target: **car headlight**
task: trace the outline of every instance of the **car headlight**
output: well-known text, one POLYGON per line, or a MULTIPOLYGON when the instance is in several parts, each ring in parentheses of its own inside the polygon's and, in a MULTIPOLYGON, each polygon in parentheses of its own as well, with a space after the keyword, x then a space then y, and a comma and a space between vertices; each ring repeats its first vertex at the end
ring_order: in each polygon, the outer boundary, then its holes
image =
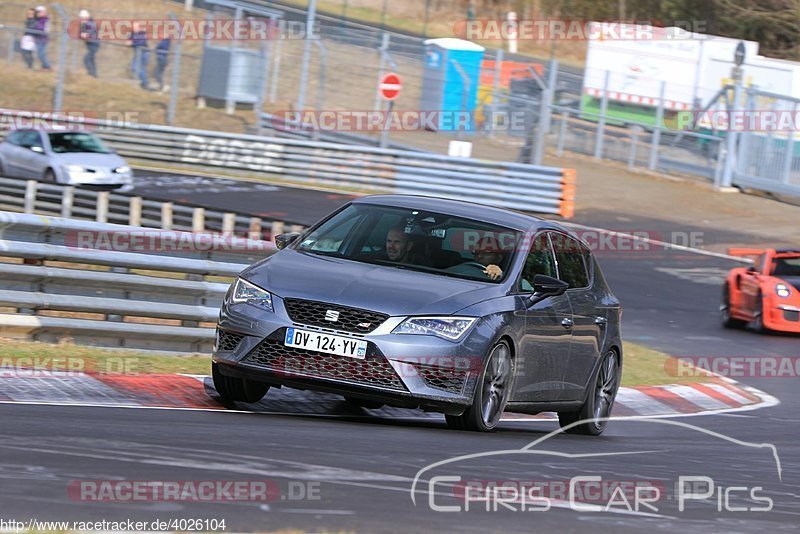
POLYGON ((776 292, 779 297, 781 297, 785 298, 790 296, 791 295, 791 291, 790 287, 785 284, 781 283, 780 283, 776 285, 776 292))
POLYGON ((78 165, 65 165, 64 168, 68 173, 80 173, 84 172, 84 168, 82 166, 78 165))
POLYGON ((126 174, 131 172, 131 168, 128 166, 121 166, 114 169, 113 172, 119 174, 126 174))
POLYGON ((240 278, 235 283, 231 300, 235 303, 248 303, 271 312, 273 311, 272 295, 267 291, 240 278))
POLYGON ((434 335, 451 341, 458 340, 472 325, 476 319, 472 317, 455 317, 445 316, 443 317, 410 317, 405 320, 393 330, 393 333, 400 334, 434 335))

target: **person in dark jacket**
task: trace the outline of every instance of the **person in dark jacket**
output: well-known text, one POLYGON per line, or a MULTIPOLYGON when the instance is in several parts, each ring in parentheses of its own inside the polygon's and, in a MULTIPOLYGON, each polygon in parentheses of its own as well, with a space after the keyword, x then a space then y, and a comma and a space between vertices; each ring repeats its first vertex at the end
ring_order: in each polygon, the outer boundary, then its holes
POLYGON ((36 48, 35 35, 37 22, 36 21, 35 10, 31 8, 26 12, 25 28, 25 32, 20 42, 20 50, 26 64, 29 69, 33 69, 34 57, 34 52, 36 48))
POLYGON ((154 70, 153 75, 159 86, 159 91, 164 90, 163 75, 168 62, 168 58, 171 41, 168 37, 160 41, 156 47, 156 58, 157 62, 154 70))
POLYGON ((96 58, 96 54, 99 48, 99 43, 97 31, 97 26, 87 9, 83 9, 79 12, 80 26, 80 38, 86 43, 86 53, 84 57, 84 62, 87 72, 90 76, 97 77, 96 58))
POLYGON ((49 41, 49 18, 45 6, 40 5, 35 8, 35 27, 36 33, 34 38, 36 45, 37 54, 43 70, 50 70, 51 68, 46 56, 47 48, 49 41))
POLYGON ((147 65, 149 61, 149 50, 147 40, 147 32, 141 23, 137 22, 134 25, 129 44, 133 50, 133 55, 131 65, 131 71, 135 77, 139 77, 140 85, 143 89, 149 89, 149 85, 147 73, 147 65))

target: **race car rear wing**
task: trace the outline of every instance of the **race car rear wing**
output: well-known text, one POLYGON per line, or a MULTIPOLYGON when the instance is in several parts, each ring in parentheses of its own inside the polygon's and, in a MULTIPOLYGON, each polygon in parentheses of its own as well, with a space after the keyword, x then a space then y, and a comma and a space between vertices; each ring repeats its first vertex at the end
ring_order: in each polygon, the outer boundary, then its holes
POLYGON ((762 254, 766 251, 765 249, 747 248, 728 248, 728 254, 732 256, 742 256, 746 257, 753 256, 758 256, 762 254))

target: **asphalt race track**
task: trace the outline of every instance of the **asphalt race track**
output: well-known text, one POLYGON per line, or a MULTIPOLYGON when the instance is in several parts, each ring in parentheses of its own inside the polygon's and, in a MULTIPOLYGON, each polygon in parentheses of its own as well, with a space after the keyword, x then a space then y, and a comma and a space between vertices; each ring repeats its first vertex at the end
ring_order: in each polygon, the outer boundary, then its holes
MULTIPOLYGON (((226 519, 226 531, 296 529, 315 531, 404 532, 656 531, 711 532, 797 531, 800 520, 800 420, 796 408, 799 397, 796 377, 738 378, 782 401, 779 405, 750 411, 674 419, 613 421, 601 438, 547 434, 558 428, 553 421, 534 420, 502 423, 495 434, 480 434, 447 430, 442 419, 376 417, 365 410, 362 415, 307 415, 0 404, 5 435, 0 442, 0 500, 4 516, 45 520, 146 520, 180 518, 226 519), (269 480, 276 490, 269 501, 213 503, 193 502, 110 502, 77 499, 66 490, 75 480, 153 480, 170 481, 269 480), (545 484, 545 498, 504 492, 505 502, 478 500, 488 481, 506 480, 545 484), (574 476, 599 476, 601 487, 627 486, 623 494, 586 492, 582 501, 572 505, 560 489, 574 476), (679 501, 678 477, 710 477, 694 488, 698 497, 679 501), (658 488, 657 500, 638 499, 630 484, 658 488), (479 487, 468 502, 463 499, 465 484, 479 487)), ((628 339, 680 356, 800 356, 800 337, 724 330, 718 324, 717 313, 722 275, 735 264, 725 259, 690 252, 656 249, 645 251, 597 252, 606 277, 623 304, 623 336, 628 339)), ((346 201, 346 197, 289 188, 185 177, 167 190, 156 177, 137 175, 136 194, 197 202, 201 195, 207 207, 264 213, 286 212, 286 221, 307 224, 346 201)), ((633 221, 639 228, 669 226, 662 221, 633 221)))

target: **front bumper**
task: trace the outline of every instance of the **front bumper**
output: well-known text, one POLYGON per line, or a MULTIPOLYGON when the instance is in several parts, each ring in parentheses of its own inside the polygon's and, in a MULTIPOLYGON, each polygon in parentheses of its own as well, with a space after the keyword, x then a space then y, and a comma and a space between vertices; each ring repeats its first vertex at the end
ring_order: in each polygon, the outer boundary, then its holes
POLYGON ((65 170, 63 172, 64 178, 64 182, 71 185, 110 185, 121 186, 133 184, 133 176, 131 172, 125 173, 101 172, 72 172, 65 170))
POLYGON ((771 330, 794 333, 800 333, 800 305, 779 304, 770 308, 764 319, 764 325, 771 330))
POLYGON ((223 374, 265 382, 272 385, 322 391, 378 401, 398 407, 419 407, 426 410, 455 414, 461 414, 471 402, 476 382, 493 339, 493 333, 478 320, 458 343, 433 336, 396 334, 390 333, 406 317, 391 317, 369 334, 357 334, 294 322, 287 313, 281 298, 273 296, 274 312, 268 312, 251 305, 225 303, 220 314, 217 337, 212 358, 223 374), (367 356, 363 359, 349 358, 289 347, 283 344, 286 328, 290 326, 368 341, 367 356))

